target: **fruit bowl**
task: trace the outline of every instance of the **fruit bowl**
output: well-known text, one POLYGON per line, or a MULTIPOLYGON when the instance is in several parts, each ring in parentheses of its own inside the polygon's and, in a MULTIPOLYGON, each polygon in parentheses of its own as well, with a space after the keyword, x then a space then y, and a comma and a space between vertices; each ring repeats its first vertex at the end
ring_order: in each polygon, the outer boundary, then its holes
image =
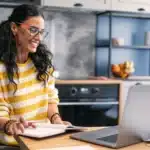
POLYGON ((122 74, 122 75, 115 72, 112 72, 113 77, 118 78, 126 79, 130 76, 133 74, 122 74))
POLYGON ((134 63, 129 61, 125 61, 125 62, 118 64, 113 64, 111 65, 111 69, 112 75, 116 78, 120 78, 125 79, 132 75, 132 74, 135 70, 134 65, 134 63))

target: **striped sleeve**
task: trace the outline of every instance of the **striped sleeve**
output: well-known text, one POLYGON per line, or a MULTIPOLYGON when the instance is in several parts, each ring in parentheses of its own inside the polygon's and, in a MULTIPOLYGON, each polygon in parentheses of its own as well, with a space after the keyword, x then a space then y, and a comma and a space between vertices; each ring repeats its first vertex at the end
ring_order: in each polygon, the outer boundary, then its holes
POLYGON ((50 103, 57 103, 58 105, 59 102, 58 91, 56 87, 55 86, 55 79, 52 75, 53 69, 52 67, 49 71, 49 75, 48 88, 49 92, 48 90, 49 102, 50 103))
POLYGON ((4 97, 4 93, 2 88, 1 79, 0 77, 0 117, 9 118, 10 110, 9 105, 6 101, 4 97))

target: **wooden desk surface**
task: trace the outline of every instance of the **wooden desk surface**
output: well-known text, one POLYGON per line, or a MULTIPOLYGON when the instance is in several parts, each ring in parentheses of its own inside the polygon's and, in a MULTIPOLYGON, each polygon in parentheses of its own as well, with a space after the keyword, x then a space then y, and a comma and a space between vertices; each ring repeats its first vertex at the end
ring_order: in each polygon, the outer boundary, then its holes
MULTIPOLYGON (((41 150, 39 149, 46 150, 50 150, 52 148, 68 147, 71 146, 80 146, 89 145, 96 150, 111 150, 113 149, 109 148, 93 144, 76 140, 69 138, 70 134, 67 134, 63 135, 59 135, 56 137, 51 137, 39 140, 37 140, 25 137, 20 136, 16 137, 16 139, 18 142, 20 146, 21 150, 41 150)), ((150 150, 150 144, 142 143, 138 143, 140 144, 136 144, 126 147, 119 149, 121 150, 150 150)))

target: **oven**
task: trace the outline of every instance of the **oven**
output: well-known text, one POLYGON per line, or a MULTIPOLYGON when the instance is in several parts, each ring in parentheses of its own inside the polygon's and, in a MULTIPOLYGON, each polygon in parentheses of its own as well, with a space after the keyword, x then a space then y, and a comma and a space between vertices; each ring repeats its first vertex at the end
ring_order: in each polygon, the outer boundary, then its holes
POLYGON ((96 126, 110 126, 117 125, 119 120, 119 91, 120 84, 114 84, 116 83, 110 84, 112 83, 108 84, 108 82, 104 83, 98 83, 98 81, 94 82, 96 83, 91 82, 89 83, 83 82, 85 83, 79 82, 75 83, 77 82, 71 83, 73 82, 67 82, 65 85, 65 82, 60 84, 56 82, 56 88, 58 89, 59 93, 60 102, 59 105, 59 109, 61 116, 63 120, 70 121, 73 125, 82 126, 89 126, 87 127, 96 126))

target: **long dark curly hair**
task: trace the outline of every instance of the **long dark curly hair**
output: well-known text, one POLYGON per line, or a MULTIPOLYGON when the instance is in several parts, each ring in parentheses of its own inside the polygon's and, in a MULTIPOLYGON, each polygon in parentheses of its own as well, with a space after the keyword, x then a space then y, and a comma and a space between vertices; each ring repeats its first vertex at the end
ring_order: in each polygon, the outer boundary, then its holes
MULTIPOLYGON (((39 7, 32 5, 23 4, 23 5, 18 6, 13 10, 11 15, 9 16, 8 20, 4 21, 0 24, 0 62, 1 60, 4 64, 6 68, 8 78, 11 84, 13 84, 15 87, 15 92, 17 89, 17 85, 14 80, 14 74, 18 75, 18 67, 16 63, 17 50, 16 45, 16 41, 14 40, 14 36, 11 30, 10 24, 12 23, 10 22, 19 23, 23 22, 30 17, 41 16, 44 18, 42 11, 39 7)), ((37 46, 37 51, 34 53, 30 53, 29 56, 32 60, 37 70, 37 80, 42 81, 45 83, 49 76, 48 72, 47 72, 49 67, 50 69, 52 66, 52 54, 48 49, 43 43, 40 43, 38 47, 37 46)))

